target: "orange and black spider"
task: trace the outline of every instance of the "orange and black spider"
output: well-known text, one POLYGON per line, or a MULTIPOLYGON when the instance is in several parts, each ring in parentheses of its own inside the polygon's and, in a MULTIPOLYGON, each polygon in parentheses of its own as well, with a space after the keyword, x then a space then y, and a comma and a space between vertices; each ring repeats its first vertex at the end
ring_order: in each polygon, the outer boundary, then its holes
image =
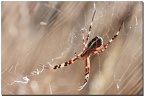
POLYGON ((85 80, 81 86, 80 86, 78 90, 80 90, 84 88, 88 81, 90 72, 90 56, 93 55, 98 54, 104 51, 108 46, 118 35, 121 29, 123 22, 121 24, 117 32, 112 39, 111 39, 107 42, 109 43, 103 44, 103 39, 101 37, 97 36, 95 36, 88 44, 90 34, 91 32, 92 27, 95 14, 96 13, 95 4, 94 5, 94 9, 91 23, 89 27, 89 31, 87 36, 85 40, 84 39, 84 34, 83 37, 83 51, 68 61, 58 65, 52 66, 44 66, 45 69, 58 69, 72 64, 79 59, 85 60, 86 63, 85 68, 85 80))

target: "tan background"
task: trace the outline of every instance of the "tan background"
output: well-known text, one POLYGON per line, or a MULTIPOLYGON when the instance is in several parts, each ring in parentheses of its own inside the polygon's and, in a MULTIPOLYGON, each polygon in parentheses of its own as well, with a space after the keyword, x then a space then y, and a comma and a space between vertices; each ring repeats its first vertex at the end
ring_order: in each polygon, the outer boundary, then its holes
POLYGON ((119 35, 112 44, 109 45, 107 50, 102 53, 98 55, 91 56, 91 69, 90 78, 87 84, 82 91, 77 91, 78 86, 84 81, 85 68, 85 61, 80 60, 68 67, 56 70, 40 70, 42 69, 36 65, 41 64, 48 64, 48 62, 54 65, 59 64, 68 60, 73 57, 75 52, 78 53, 82 51, 82 34, 81 36, 82 29, 85 29, 85 34, 87 33, 86 29, 88 29, 91 19, 93 12, 93 8, 94 2, 2 2, 2 94, 142 94, 142 2, 96 2, 96 13, 93 26, 92 31, 90 38, 91 39, 97 35, 102 37, 105 43, 112 38, 117 31, 120 25, 122 19, 124 19, 124 24, 121 31, 119 35), (28 83, 22 78, 26 76, 30 79, 28 83))

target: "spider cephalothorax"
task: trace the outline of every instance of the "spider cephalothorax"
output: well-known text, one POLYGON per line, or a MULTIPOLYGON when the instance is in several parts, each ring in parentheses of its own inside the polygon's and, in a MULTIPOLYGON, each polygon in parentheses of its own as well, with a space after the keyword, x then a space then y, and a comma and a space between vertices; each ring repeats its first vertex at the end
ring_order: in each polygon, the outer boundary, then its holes
POLYGON ((101 37, 97 36, 95 36, 88 44, 90 34, 91 32, 93 22, 96 10, 95 7, 95 3, 94 5, 94 12, 93 14, 91 23, 89 27, 89 31, 87 36, 85 40, 84 39, 84 34, 83 37, 83 45, 84 47, 82 52, 81 52, 77 55, 73 57, 73 58, 66 62, 62 63, 58 65, 52 66, 44 66, 45 69, 55 69, 62 68, 66 66, 70 65, 77 61, 79 59, 85 60, 86 64, 85 62, 86 65, 85 66, 85 80, 83 84, 79 87, 79 90, 83 89, 83 88, 87 83, 89 78, 90 70, 90 56, 96 54, 98 54, 104 51, 108 46, 118 35, 121 29, 123 22, 123 20, 118 30, 114 36, 105 44, 103 44, 103 39, 101 37))

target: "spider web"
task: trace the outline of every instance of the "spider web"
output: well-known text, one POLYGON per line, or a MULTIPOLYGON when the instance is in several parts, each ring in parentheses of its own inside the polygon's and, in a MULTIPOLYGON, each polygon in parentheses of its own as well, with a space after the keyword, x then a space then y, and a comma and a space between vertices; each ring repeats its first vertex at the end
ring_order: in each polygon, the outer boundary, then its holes
POLYGON ((2 2, 2 70, 1 74, 2 90, 2 94, 142 94, 142 2, 95 2, 96 6, 96 13, 90 36, 90 40, 96 36, 99 36, 103 38, 104 43, 106 43, 113 37, 120 27, 120 23, 124 20, 124 23, 120 32, 117 38, 110 44, 106 50, 98 55, 91 56, 91 69, 90 78, 87 85, 80 91, 77 90, 78 86, 83 83, 84 79, 85 69, 85 61, 80 60, 70 66, 56 70, 45 70, 37 65, 39 64, 46 65, 54 65, 62 63, 72 58, 77 53, 81 52, 83 48, 82 41, 82 31, 86 37, 89 25, 90 25, 93 12, 94 8, 94 2, 2 2))

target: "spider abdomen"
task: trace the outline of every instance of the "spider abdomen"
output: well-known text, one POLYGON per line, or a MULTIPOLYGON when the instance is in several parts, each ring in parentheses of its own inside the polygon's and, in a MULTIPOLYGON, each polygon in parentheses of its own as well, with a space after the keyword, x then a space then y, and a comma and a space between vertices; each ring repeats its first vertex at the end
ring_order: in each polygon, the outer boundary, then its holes
POLYGON ((100 47, 103 43, 103 39, 101 37, 97 36, 91 40, 88 44, 86 49, 85 49, 81 55, 81 57, 85 57, 85 58, 94 52, 96 48, 100 47))
POLYGON ((103 46, 103 39, 101 37, 97 36, 91 40, 88 44, 87 48, 90 49, 94 49, 92 48, 96 49, 96 48, 101 46, 102 44, 103 46))

